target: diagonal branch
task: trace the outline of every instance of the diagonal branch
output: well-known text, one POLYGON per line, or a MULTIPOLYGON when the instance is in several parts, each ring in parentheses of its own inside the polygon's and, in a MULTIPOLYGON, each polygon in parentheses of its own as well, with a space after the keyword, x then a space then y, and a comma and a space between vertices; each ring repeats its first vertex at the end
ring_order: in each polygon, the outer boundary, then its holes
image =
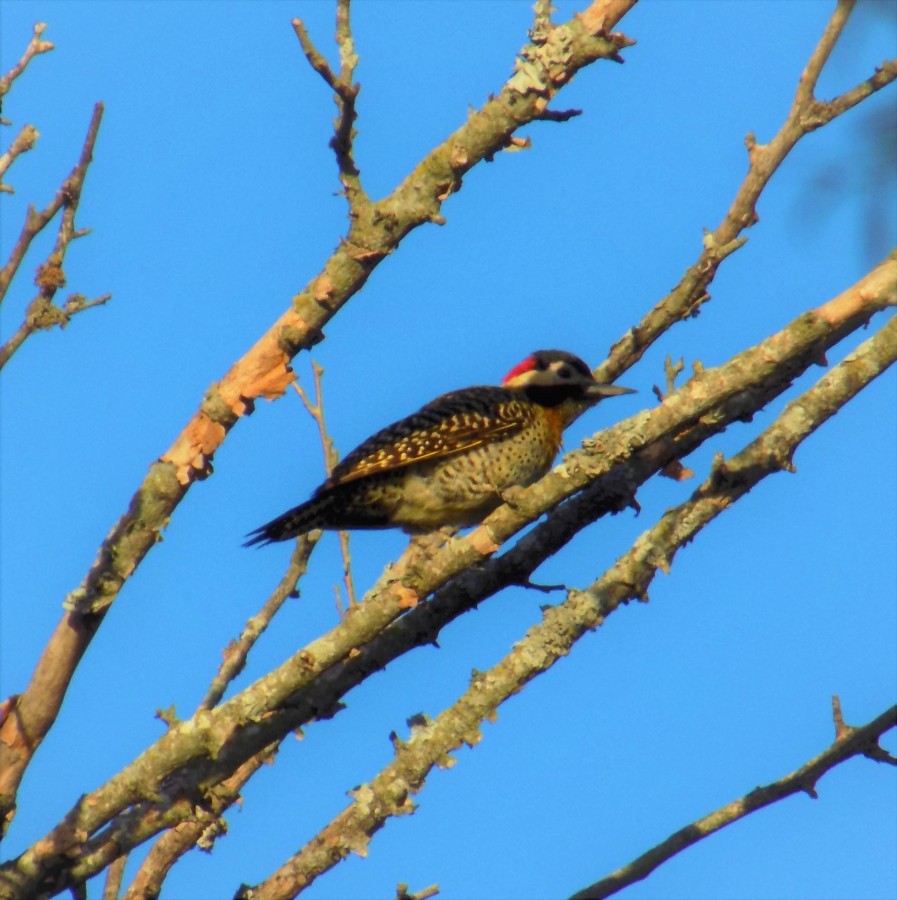
POLYGON ((53 304, 47 297, 48 293, 55 292, 56 288, 63 285, 65 281, 57 281, 56 277, 61 275, 62 269, 55 270, 44 263, 38 270, 38 278, 42 283, 42 290, 31 302, 26 310, 26 316, 16 331, 0 348, 0 368, 1 370, 26 339, 38 330, 49 330, 55 327, 65 328, 75 314, 94 307, 104 305, 112 296, 109 292, 90 301, 80 294, 72 294, 61 307, 53 304), (46 280, 48 273, 52 280, 46 280))
POLYGON ((610 383, 642 357, 649 347, 674 324, 695 315, 701 306, 711 299, 707 291, 722 261, 746 242, 743 232, 760 220, 755 210, 760 196, 779 166, 804 136, 827 124, 872 94, 897 79, 897 59, 885 62, 872 76, 842 95, 826 103, 815 100, 813 94, 819 75, 855 4, 855 0, 840 0, 800 79, 795 99, 783 125, 767 145, 758 144, 752 132, 747 135, 749 170, 721 224, 713 231, 705 234, 703 249, 697 260, 685 273, 680 283, 612 347, 608 359, 595 373, 598 380, 610 383))
POLYGON ((102 900, 119 900, 120 892, 124 874, 124 870, 128 860, 128 856, 122 856, 111 863, 107 870, 106 879, 103 888, 102 900))
MULTIPOLYGON (((790 461, 798 445, 867 384, 897 360, 897 318, 889 323, 784 410, 778 420, 739 454, 724 463, 720 460, 710 478, 684 503, 665 514, 609 571, 585 591, 571 590, 562 604, 544 609, 542 623, 530 629, 503 660, 486 672, 476 672, 464 694, 439 716, 414 728, 407 742, 394 737, 395 759, 368 783, 353 790, 353 802, 304 847, 261 884, 241 890, 237 896, 263 900, 293 896, 352 852, 363 854, 372 835, 391 817, 412 813, 415 806, 409 797, 420 790, 432 767, 449 765, 450 754, 464 744, 473 746, 481 740, 480 725, 493 718, 499 706, 567 654, 583 634, 600 626, 611 613, 632 599, 643 599, 658 569, 667 571, 677 550, 692 540, 706 525, 768 475, 790 468, 790 461)), ((851 755, 868 751, 870 735, 848 738, 851 755)), ((892 709, 880 725, 882 731, 895 723, 892 709)), ((813 768, 810 773, 822 774, 823 769, 813 768)), ((804 781, 795 790, 807 789, 804 781)))
POLYGON ((240 800, 240 792, 248 780, 263 766, 272 762, 278 746, 273 744, 260 751, 237 768, 231 776, 207 791, 202 806, 187 805, 186 815, 160 838, 148 853, 124 895, 122 900, 144 900, 149 897, 159 897, 166 877, 179 858, 196 846, 209 851, 217 835, 227 832, 226 824, 222 817, 225 811, 240 800))
MULTIPOLYGON (((63 305, 53 303, 57 290, 67 284, 63 266, 67 250, 72 241, 89 233, 87 229, 75 230, 75 219, 87 171, 90 164, 103 112, 103 106, 100 102, 95 106, 79 161, 62 185, 51 203, 41 213, 29 206, 24 227, 6 265, 0 272, 0 303, 4 298, 9 286, 34 238, 43 230, 62 208, 62 215, 54 247, 45 261, 37 269, 36 283, 39 292, 28 305, 24 319, 12 336, 0 348, 0 370, 27 339, 37 331, 67 326, 73 316, 90 308, 104 304, 112 297, 108 293, 90 301, 81 294, 71 294, 63 305)), ((33 128, 35 140, 38 133, 33 128)))
POLYGON ((5 829, 14 811, 17 787, 34 753, 55 721, 70 681, 113 601, 153 546, 192 484, 211 475, 211 459, 238 420, 251 411, 255 399, 280 397, 294 377, 288 365, 293 356, 321 340, 322 328, 364 284, 373 270, 415 228, 438 219, 444 200, 461 186, 461 178, 470 168, 502 149, 516 130, 534 120, 579 70, 600 59, 611 59, 632 41, 617 33, 607 33, 636 0, 598 0, 602 20, 587 26, 588 16, 576 17, 552 30, 552 39, 539 46, 525 45, 529 66, 515 74, 486 104, 429 154, 389 197, 365 207, 351 219, 348 234, 321 270, 292 300, 288 309, 224 376, 206 391, 199 408, 163 456, 153 463, 125 512, 109 532, 82 584, 67 597, 65 612, 48 641, 25 691, 17 698, 15 714, 7 717, 0 733, 0 829, 5 829))
MULTIPOLYGON (((216 837, 227 829, 221 817, 232 805, 240 800, 240 792, 247 781, 262 765, 271 763, 280 743, 274 742, 249 758, 228 778, 221 781, 206 797, 206 802, 191 809, 187 815, 156 842, 142 862, 124 896, 126 900, 159 895, 163 882, 178 859, 197 846, 210 851, 216 837)), ((295 595, 298 582, 306 570, 308 560, 318 540, 303 535, 297 542, 287 571, 260 611, 247 622, 239 639, 230 643, 225 649, 223 662, 197 712, 211 709, 220 702, 228 686, 243 669, 249 653, 287 599, 295 595)))
MULTIPOLYGON (((412 629, 377 636, 414 601, 423 599, 476 561, 484 561, 507 538, 575 492, 639 454, 646 454, 638 472, 645 478, 683 448, 675 439, 692 427, 708 427, 707 435, 762 407, 849 331, 864 326, 874 311, 897 301, 897 254, 843 294, 720 367, 701 372, 654 410, 643 412, 602 433, 590 446, 568 455, 565 465, 516 497, 514 507, 501 507, 471 534, 453 540, 428 563, 425 571, 394 569, 351 615, 257 682, 219 706, 173 726, 157 742, 103 786, 84 798, 50 834, 0 871, 0 881, 36 889, 47 877, 72 883, 96 875, 97 867, 191 814, 190 795, 179 796, 191 784, 213 785, 230 776, 238 765, 309 719, 331 716, 342 693, 333 690, 334 680, 343 691, 378 667, 387 652, 401 653, 420 642, 420 631, 412 629), (366 645, 376 639, 381 657, 368 655, 366 645), (74 860, 67 855, 77 844, 83 851, 74 860), (320 691, 311 690, 325 674, 320 691), (659 441, 664 452, 651 452, 659 441)), ((585 493, 581 505, 576 501, 562 505, 538 530, 539 540, 519 548, 529 571, 556 548, 597 516, 594 499, 585 493)), ((508 581, 520 581, 520 572, 500 569, 508 554, 476 573, 466 573, 456 592, 473 604, 499 587, 493 564, 508 581), (485 593, 478 596, 470 585, 479 577, 485 593)), ((420 616, 439 615, 441 603, 421 604, 406 617, 420 625, 420 616)))
POLYGON ((1 180, 17 157, 22 153, 29 151, 35 146, 39 133, 33 125, 27 124, 22 128, 9 147, 0 157, 0 192, 9 193, 14 193, 13 188, 1 180))
POLYGON ((53 218, 60 209, 65 209, 62 220, 56 246, 47 261, 47 267, 60 270, 68 242, 83 234, 74 230, 74 216, 78 206, 87 170, 91 162, 95 144, 104 109, 103 103, 96 103, 79 160, 59 189, 50 204, 41 212, 29 207, 23 228, 6 264, 0 272, 0 303, 5 296, 12 279, 15 275, 32 241, 53 218))
POLYGON ((23 72, 33 57, 54 49, 54 43, 42 40, 42 36, 47 27, 46 23, 39 23, 34 24, 32 37, 22 57, 4 76, 0 77, 0 108, 2 108, 2 99, 11 88, 13 83, 23 72))
POLYGON ((836 7, 820 39, 800 77, 792 112, 807 108, 814 102, 816 89, 820 75, 844 29, 856 5, 856 0, 837 0, 836 7))
MULTIPOLYGON (((820 778, 838 765, 856 756, 869 756, 872 748, 879 747, 878 741, 883 734, 897 725, 897 706, 893 706, 864 726, 851 728, 845 733, 838 733, 832 745, 796 770, 775 782, 755 789, 738 799, 683 828, 627 865, 573 895, 570 900, 602 900, 645 878, 663 863, 703 839, 746 816, 787 797, 803 792, 816 799, 815 785, 820 778)), ((837 716, 840 712, 840 704, 836 695, 833 700, 837 716)))
POLYGON ((223 652, 224 659, 197 711, 212 709, 220 703, 229 684, 242 672, 249 654, 256 642, 265 631, 286 600, 296 595, 298 581, 306 572, 309 558, 318 540, 305 534, 296 543, 287 571, 259 612, 247 621, 239 639, 230 642, 223 652))

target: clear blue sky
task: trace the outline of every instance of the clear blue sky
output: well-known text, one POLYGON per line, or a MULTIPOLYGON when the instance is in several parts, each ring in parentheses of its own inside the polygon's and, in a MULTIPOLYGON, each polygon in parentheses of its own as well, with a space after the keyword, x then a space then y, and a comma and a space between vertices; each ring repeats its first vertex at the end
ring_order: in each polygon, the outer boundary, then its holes
MULTIPOLYGON (((32 2, 2 3, 3 71, 19 57, 35 20, 47 20, 56 51, 38 59, 6 98, 4 117, 39 127, 41 140, 7 175, 17 194, 1 197, 3 248, 17 235, 28 201, 44 205, 78 156, 94 101, 107 109, 78 219, 94 233, 71 248, 66 263, 70 291, 115 295, 109 305, 28 342, 2 373, 2 694, 21 691, 60 612, 149 466, 168 447, 209 386, 270 325, 336 246, 347 220, 330 149, 332 98, 300 53, 289 19, 302 14, 319 46, 333 59, 331 2, 32 2)), ((415 890, 437 881, 445 898, 561 898, 626 862, 686 823, 802 764, 832 741, 830 696, 838 692, 848 721, 860 725, 893 703, 897 684, 897 497, 895 372, 889 372, 799 449, 796 475, 771 478, 709 528, 653 587, 651 604, 627 607, 503 709, 479 746, 428 779, 415 816, 392 822, 374 837, 368 859, 351 858, 307 891, 310 898, 384 898, 403 880, 415 890)), ((443 209, 448 224, 416 231, 330 326, 313 356, 324 366, 329 425, 341 451, 447 389, 496 381, 530 350, 557 345, 598 364, 612 342, 672 287, 699 252, 702 228, 719 224, 746 169, 745 132, 769 140, 789 107, 797 78, 834 4, 813 1, 759 2, 641 3, 620 26, 637 41, 621 67, 605 62, 581 73, 554 105, 585 110, 578 120, 526 128, 533 147, 476 168, 443 209)), ((164 731, 153 712, 174 704, 182 716, 194 710, 231 639, 280 578, 290 547, 242 550, 243 534, 307 496, 322 477, 315 426, 292 393, 240 423, 215 459, 215 477, 193 488, 158 545, 123 592, 77 673, 59 721, 29 771, 5 851, 13 855, 43 835, 84 791, 102 783, 164 731)), ((717 365, 856 281, 895 244, 895 180, 877 180, 872 191, 886 217, 871 245, 866 232, 872 110, 896 110, 894 88, 803 142, 765 192, 748 245, 723 266, 700 317, 674 329, 622 381, 640 393, 609 402, 577 423, 567 445, 650 404, 667 354, 717 365), (847 186, 837 197, 813 188, 830 171, 847 186)), ((346 793, 392 758, 388 734, 417 711, 435 716, 540 619, 541 594, 508 591, 447 628, 439 643, 400 661, 349 696, 347 711, 285 743, 275 766, 260 772, 211 856, 194 853, 175 868, 164 897, 223 898, 266 875, 348 803, 346 793)), ((361 61, 357 157, 370 194, 381 197, 506 79, 532 19, 528 2, 383 2, 358 2, 354 28, 361 61)), ((897 772, 869 761, 853 761, 819 782, 819 800, 795 797, 714 836, 625 893, 626 898, 893 898, 897 889, 897 772)), ((540 581, 585 586, 698 482, 654 482, 640 491, 641 517, 628 512, 599 522, 536 574, 540 581)), ((340 579, 337 540, 330 535, 319 548, 301 593, 258 646, 237 686, 245 686, 336 621, 332 585, 340 579)), ((821 82, 824 97, 851 86, 895 50, 895 7, 887 15, 859 14, 821 82)), ((354 536, 355 581, 363 591, 406 544, 401 533, 354 536)), ((777 402, 749 424, 738 424, 687 462, 703 479, 714 451, 736 452, 774 418, 777 402)), ((17 326, 32 286, 20 277, 0 316, 3 337, 17 326)), ((829 354, 835 363, 861 334, 829 354)), ((295 365, 307 385, 308 356, 295 365)))

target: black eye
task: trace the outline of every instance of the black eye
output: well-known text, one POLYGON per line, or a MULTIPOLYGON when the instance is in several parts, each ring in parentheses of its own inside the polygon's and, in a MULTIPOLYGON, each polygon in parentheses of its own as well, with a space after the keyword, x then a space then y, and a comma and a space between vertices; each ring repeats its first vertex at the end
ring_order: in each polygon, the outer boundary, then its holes
POLYGON ((541 358, 537 358, 535 366, 537 370, 543 371, 547 369, 548 365, 546 361, 541 358))
POLYGON ((568 367, 564 366, 557 370, 558 376, 563 379, 568 379, 572 377, 572 371, 568 367))

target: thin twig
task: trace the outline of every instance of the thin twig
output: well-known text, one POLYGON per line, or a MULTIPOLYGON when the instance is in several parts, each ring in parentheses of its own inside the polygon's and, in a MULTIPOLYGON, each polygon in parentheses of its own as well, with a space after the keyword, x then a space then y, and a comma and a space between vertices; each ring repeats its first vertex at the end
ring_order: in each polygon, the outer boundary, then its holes
MULTIPOLYGON (((314 420, 318 428, 320 440, 324 455, 325 468, 328 478, 338 462, 339 454, 327 429, 324 410, 322 380, 324 370, 316 361, 312 361, 313 379, 315 394, 315 402, 311 401, 306 392, 298 382, 293 382, 293 387, 309 414, 314 420)), ((358 605, 351 569, 350 536, 347 531, 338 531, 343 567, 343 581, 346 591, 350 609, 358 605)), ((337 609, 342 613, 338 588, 336 594, 337 609)))
POLYGON ((292 386, 300 398, 307 411, 316 423, 323 452, 326 475, 329 477, 338 460, 338 455, 334 443, 327 430, 323 406, 322 377, 324 370, 316 361, 312 361, 313 381, 315 392, 315 399, 313 403, 307 393, 298 381, 293 381, 292 386))
POLYGON ((897 59, 886 62, 868 79, 831 101, 824 103, 815 100, 812 94, 824 65, 856 1, 840 0, 801 77, 793 104, 779 131, 768 144, 760 145, 752 133, 746 137, 749 159, 749 169, 724 219, 714 231, 705 233, 703 249, 698 259, 685 273, 680 283, 612 347, 607 360, 595 371, 595 377, 601 382, 611 382, 642 357, 649 347, 676 323, 696 314, 700 306, 711 299, 707 289, 722 261, 742 246, 747 239, 743 232, 759 221, 756 211, 758 199, 775 172, 794 147, 804 136, 828 123, 876 91, 897 79, 897 59))
POLYGON ((355 103, 361 86, 353 80, 358 60, 352 35, 349 0, 337 0, 336 40, 340 59, 340 75, 335 74, 322 54, 315 46, 302 20, 297 18, 291 22, 304 54, 312 67, 334 92, 337 115, 330 144, 336 156, 341 182, 351 210, 357 215, 363 206, 368 206, 370 202, 361 184, 360 173, 354 159, 355 121, 357 117, 355 103))
POLYGON ((112 862, 108 868, 103 889, 102 900, 119 900, 125 867, 128 860, 128 855, 124 854, 112 862))
POLYGON ((0 301, 1 303, 32 241, 49 223, 60 209, 63 209, 55 244, 46 261, 38 265, 36 282, 39 292, 29 304, 22 323, 10 338, 0 349, 0 370, 4 367, 11 357, 34 332, 59 326, 64 329, 74 315, 107 302, 112 294, 107 294, 90 301, 80 294, 72 294, 62 307, 53 304, 57 290, 65 285, 66 279, 63 267, 66 253, 71 242, 87 234, 88 229, 75 229, 75 217, 88 168, 93 158, 93 151, 103 114, 103 105, 99 102, 94 108, 79 160, 46 209, 39 213, 33 207, 29 207, 22 232, 6 264, 0 274, 0 301))
POLYGON ((62 307, 53 304, 43 292, 35 296, 27 308, 25 317, 16 331, 0 348, 0 368, 1 370, 27 338, 37 331, 51 329, 55 327, 66 328, 74 315, 87 309, 105 304, 113 296, 109 293, 89 301, 81 295, 72 294, 62 307))
POLYGON ((440 892, 438 884, 435 883, 416 892, 409 892, 407 883, 398 883, 396 890, 396 896, 395 900, 428 900, 432 897, 437 896, 440 892))
POLYGON ((255 643, 268 627, 287 599, 296 596, 297 583, 307 569, 308 560, 317 542, 317 537, 304 535, 298 539, 286 572, 259 612, 247 621, 239 638, 228 645, 223 652, 223 661, 197 711, 212 709, 220 702, 228 686, 244 668, 249 654, 255 643))
POLYGON ((74 230, 74 219, 80 200, 86 174, 92 159, 95 144, 104 109, 103 104, 98 102, 95 106, 79 160, 59 189, 50 204, 42 211, 38 212, 33 206, 29 207, 23 228, 6 264, 0 272, 0 303, 5 296, 9 286, 35 236, 43 230, 59 210, 63 208, 63 215, 54 249, 39 270, 38 286, 44 299, 51 302, 57 288, 66 282, 62 267, 68 244, 87 232, 74 230))
POLYGON ((338 534, 343 562, 343 581, 346 591, 350 609, 358 605, 351 568, 351 557, 349 544, 350 534, 348 531, 339 531, 338 534))
POLYGON ((792 113, 805 111, 815 100, 815 91, 821 73, 845 27, 850 16, 856 5, 856 0, 838 0, 836 7, 820 39, 800 77, 792 113))
POLYGON ((15 79, 20 76, 34 56, 47 52, 54 49, 54 44, 49 41, 42 41, 41 37, 47 27, 46 23, 35 23, 33 30, 33 35, 22 57, 4 76, 0 77, 0 108, 2 108, 2 99, 10 89, 15 79))
POLYGON ((14 193, 13 187, 2 182, 3 177, 19 154, 32 150, 39 137, 39 133, 33 125, 26 124, 14 139, 7 151, 0 155, 0 192, 14 193))
POLYGON ((315 46, 303 21, 296 17, 291 23, 305 55, 313 69, 322 77, 327 85, 336 92, 340 89, 339 80, 330 67, 326 59, 315 46))
POLYGON ((897 725, 897 705, 892 707, 864 726, 848 729, 849 733, 838 737, 832 745, 790 774, 768 785, 756 788, 744 796, 681 829, 653 848, 617 871, 573 895, 572 900, 601 900, 648 876, 662 864, 694 844, 746 816, 787 797, 804 792, 816 799, 815 783, 825 774, 852 757, 868 754, 866 747, 875 745, 883 734, 897 725))
MULTIPOLYGON (((839 695, 833 695, 832 702, 836 742, 841 742, 854 736, 859 729, 855 727, 847 725, 844 720, 839 695)), ((863 751, 863 755, 875 761, 897 766, 897 758, 885 750, 876 739, 869 742, 863 751)))

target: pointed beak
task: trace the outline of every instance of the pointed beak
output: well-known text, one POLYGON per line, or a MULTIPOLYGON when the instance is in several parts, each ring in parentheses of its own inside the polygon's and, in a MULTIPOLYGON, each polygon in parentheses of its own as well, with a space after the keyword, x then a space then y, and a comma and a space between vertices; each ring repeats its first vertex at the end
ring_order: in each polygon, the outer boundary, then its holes
POLYGON ((586 391, 586 395, 594 398, 601 398, 636 393, 637 391, 623 386, 595 383, 597 384, 587 386, 586 391))

